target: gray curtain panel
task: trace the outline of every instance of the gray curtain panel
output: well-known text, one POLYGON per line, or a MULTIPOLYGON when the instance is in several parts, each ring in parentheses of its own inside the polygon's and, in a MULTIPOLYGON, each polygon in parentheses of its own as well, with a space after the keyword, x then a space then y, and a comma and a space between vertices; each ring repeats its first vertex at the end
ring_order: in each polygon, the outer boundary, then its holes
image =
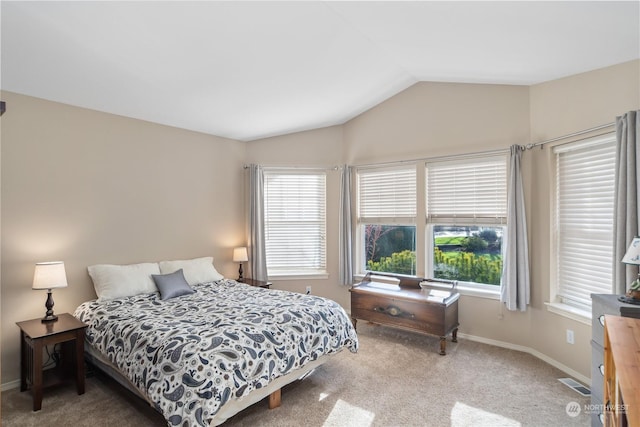
POLYGON ((341 285, 351 285, 353 280, 352 234, 351 197, 351 179, 352 169, 350 166, 344 165, 342 169, 341 179, 340 196, 339 229, 339 276, 341 285))
POLYGON ((525 149, 518 145, 512 145, 511 150, 510 165, 508 183, 507 233, 504 237, 505 249, 505 263, 503 271, 501 294, 501 302, 505 303, 507 309, 513 311, 517 310, 525 311, 530 301, 530 277, 527 228, 524 198, 520 164, 521 152, 525 149))
POLYGON ((614 211, 614 219, 613 292, 617 294, 623 294, 627 292, 627 286, 637 278, 639 267, 620 263, 633 237, 638 235, 639 226, 638 221, 638 189, 640 189, 638 172, 640 161, 638 149, 638 135, 640 131, 640 110, 628 112, 621 116, 616 118, 616 169, 614 211))
POLYGON ((264 227, 264 176, 262 167, 252 164, 249 168, 250 172, 249 189, 250 196, 249 205, 249 243, 248 241, 249 260, 253 279, 261 280, 265 281, 268 280, 266 258, 264 227))

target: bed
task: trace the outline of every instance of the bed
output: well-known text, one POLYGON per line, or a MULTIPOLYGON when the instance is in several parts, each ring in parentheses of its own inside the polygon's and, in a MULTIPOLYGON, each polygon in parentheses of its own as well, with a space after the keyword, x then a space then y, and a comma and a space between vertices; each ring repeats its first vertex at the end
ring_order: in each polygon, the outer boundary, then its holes
MULTIPOLYGON (((145 399, 165 417, 168 425, 187 425, 196 426, 219 425, 233 415, 269 395, 270 407, 279 405, 280 387, 303 376, 335 354, 346 348, 355 353, 358 348, 357 336, 348 316, 336 302, 321 297, 255 287, 220 277, 212 281, 189 284, 189 291, 167 298, 159 284, 154 292, 125 291, 135 294, 105 298, 103 290, 98 290, 96 275, 90 271, 99 299, 83 303, 75 310, 75 316, 87 324, 85 348, 88 360, 145 399)), ((188 271, 180 270, 180 275, 189 277, 188 271)), ((202 279, 191 275, 191 282, 202 279)))

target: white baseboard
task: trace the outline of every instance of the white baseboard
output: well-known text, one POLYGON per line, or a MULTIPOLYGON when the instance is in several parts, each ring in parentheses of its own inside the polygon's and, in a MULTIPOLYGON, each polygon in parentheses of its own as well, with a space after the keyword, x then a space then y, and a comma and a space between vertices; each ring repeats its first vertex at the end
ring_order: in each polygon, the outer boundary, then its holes
POLYGON ((16 380, 5 383, 2 384, 0 390, 4 392, 12 389, 17 388, 20 386, 20 379, 16 380))
POLYGON ((529 347, 514 344, 497 340, 465 334, 459 332, 457 335, 462 338, 478 342, 527 353, 536 357, 562 371, 586 385, 590 387, 591 385, 591 379, 585 376, 561 363, 538 351, 529 347))

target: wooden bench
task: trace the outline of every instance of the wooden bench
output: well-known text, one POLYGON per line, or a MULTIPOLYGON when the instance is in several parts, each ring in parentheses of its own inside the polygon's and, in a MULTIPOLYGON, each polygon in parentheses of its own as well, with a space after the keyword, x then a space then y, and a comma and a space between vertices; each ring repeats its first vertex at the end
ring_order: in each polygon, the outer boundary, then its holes
POLYGON ((446 335, 452 334, 452 342, 457 342, 458 318, 458 303, 459 295, 453 286, 447 290, 439 290, 437 285, 423 289, 420 284, 425 279, 393 276, 384 276, 384 278, 395 278, 396 284, 376 280, 369 275, 360 283, 355 285, 350 289, 351 295, 351 310, 352 322, 356 328, 357 319, 369 321, 373 323, 406 329, 417 332, 440 337, 440 355, 446 355, 446 335))

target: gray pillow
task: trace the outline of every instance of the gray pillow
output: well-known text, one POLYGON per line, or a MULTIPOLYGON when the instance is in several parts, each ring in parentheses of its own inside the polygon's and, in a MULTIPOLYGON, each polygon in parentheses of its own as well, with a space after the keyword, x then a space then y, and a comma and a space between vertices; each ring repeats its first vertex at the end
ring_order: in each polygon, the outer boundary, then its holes
POLYGON ((190 294, 195 292, 187 282, 184 276, 183 269, 180 269, 170 274, 160 275, 152 274, 153 279, 160 293, 162 301, 172 298, 184 295, 190 294))

